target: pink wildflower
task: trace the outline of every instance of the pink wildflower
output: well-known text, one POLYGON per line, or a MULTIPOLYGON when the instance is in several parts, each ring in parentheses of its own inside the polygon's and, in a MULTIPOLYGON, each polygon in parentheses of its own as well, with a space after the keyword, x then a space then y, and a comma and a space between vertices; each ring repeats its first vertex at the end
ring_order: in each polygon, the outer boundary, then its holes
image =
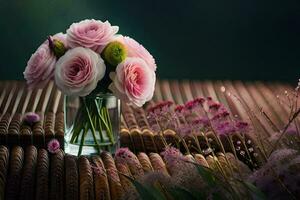
POLYGON ((236 130, 235 126, 230 122, 229 122, 225 121, 227 122, 222 122, 216 125, 216 130, 219 135, 225 135, 227 136, 235 132, 236 130))
POLYGON ((167 109, 171 107, 173 104, 173 102, 171 101, 165 101, 158 103, 154 106, 149 108, 148 111, 149 112, 160 113, 162 111, 167 111, 167 109))
POLYGON ((174 111, 177 113, 182 113, 183 109, 184 111, 184 106, 183 105, 179 105, 175 107, 174 111))
POLYGON ((180 125, 177 129, 177 131, 176 131, 181 137, 185 137, 190 135, 192 132, 191 127, 188 125, 180 125))
POLYGON ((119 161, 121 162, 119 163, 126 163, 132 159, 133 157, 134 159, 134 154, 127 148, 120 148, 116 151, 115 155, 115 159, 119 161))
POLYGON ((57 153, 58 152, 60 148, 60 144, 58 140, 56 139, 51 139, 53 140, 49 141, 47 147, 48 147, 48 151, 53 154, 57 153))
POLYGON ((187 102, 186 102, 184 106, 185 108, 186 109, 191 111, 192 110, 197 106, 197 102, 196 104, 194 100, 192 100, 187 102))
POLYGON ((242 133, 246 133, 249 132, 249 123, 247 122, 241 121, 237 121, 235 124, 235 126, 238 132, 242 133))
POLYGON ((31 112, 29 112, 25 114, 23 118, 23 121, 29 124, 30 125, 31 125, 39 121, 40 121, 40 117, 37 113, 31 112))
POLYGON ((171 166, 175 163, 179 161, 182 161, 184 158, 182 154, 179 150, 179 149, 169 146, 165 148, 165 149, 161 154, 167 165, 171 166))
POLYGON ((294 125, 290 125, 287 129, 286 131, 287 135, 289 135, 293 136, 297 135, 298 132, 296 127, 294 125))

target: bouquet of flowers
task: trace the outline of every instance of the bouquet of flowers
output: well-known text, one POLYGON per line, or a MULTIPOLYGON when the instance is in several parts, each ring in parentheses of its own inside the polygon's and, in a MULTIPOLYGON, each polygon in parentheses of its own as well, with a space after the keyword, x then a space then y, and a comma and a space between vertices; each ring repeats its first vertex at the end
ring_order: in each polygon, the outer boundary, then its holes
POLYGON ((99 146, 99 142, 104 140, 103 130, 105 130, 107 137, 112 144, 116 142, 112 135, 112 125, 110 121, 109 111, 102 100, 97 100, 87 97, 92 97, 99 93, 104 94, 111 93, 123 102, 135 105, 140 107, 152 98, 155 86, 156 76, 156 64, 152 55, 140 44, 132 38, 118 34, 119 26, 113 26, 107 21, 103 22, 99 20, 90 19, 74 23, 66 30, 66 34, 60 33, 48 37, 30 58, 24 72, 24 76, 30 89, 35 88, 43 88, 52 78, 60 91, 70 97, 79 97, 83 106, 77 113, 76 119, 78 123, 74 124, 72 130, 71 143, 79 143, 82 147, 84 144, 84 139, 89 131, 91 131, 96 145, 99 146))

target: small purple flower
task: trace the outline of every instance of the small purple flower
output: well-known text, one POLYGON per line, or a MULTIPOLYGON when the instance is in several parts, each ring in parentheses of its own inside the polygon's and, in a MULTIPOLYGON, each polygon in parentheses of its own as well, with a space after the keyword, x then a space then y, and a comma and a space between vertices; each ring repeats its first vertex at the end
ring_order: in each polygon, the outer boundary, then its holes
POLYGON ((208 102, 209 101, 212 101, 212 97, 207 97, 208 102))
POLYGON ((216 130, 219 135, 225 135, 227 136, 233 134, 236 130, 235 126, 230 122, 226 121, 227 122, 222 122, 216 125, 216 130))
POLYGON ((214 115, 211 119, 213 121, 217 121, 221 119, 221 115, 218 113, 214 115))
POLYGON ((151 130, 155 132, 160 132, 161 130, 160 126, 156 123, 155 124, 151 124, 151 130))
POLYGON ((171 166, 176 162, 184 160, 184 158, 182 154, 177 148, 169 146, 167 146, 163 152, 161 154, 167 165, 171 166))
POLYGON ((297 129, 294 125, 290 125, 287 129, 286 131, 287 135, 294 136, 296 136, 298 133, 297 129))
POLYGON ((199 105, 203 105, 205 101, 205 98, 201 97, 199 97, 195 99, 194 98, 194 102, 199 105))
POLYGON ((223 107, 222 106, 219 112, 219 115, 223 118, 225 118, 230 115, 229 111, 228 111, 223 107))
POLYGON ((209 127, 209 119, 206 117, 203 117, 199 118, 193 121, 192 124, 193 128, 198 129, 205 128, 209 127))
POLYGON ((184 125, 186 124, 182 125, 181 125, 178 127, 176 132, 182 137, 184 137, 189 136, 192 132, 191 127, 188 125, 184 125))
POLYGON ((117 149, 117 150, 115 154, 115 159, 119 161, 121 162, 119 163, 126 163, 132 159, 133 157, 134 159, 134 156, 132 152, 127 148, 121 148, 117 149))
POLYGON ((210 121, 208 117, 205 116, 200 119, 202 124, 204 128, 206 128, 210 126, 210 121))
POLYGON ((237 121, 235 124, 236 130, 241 133, 248 133, 250 128, 249 125, 249 123, 247 122, 241 121, 237 121))
POLYGON ((177 113, 182 113, 184 109, 184 106, 183 105, 179 105, 175 107, 174 111, 177 113))
POLYGON ((23 121, 30 125, 31 125, 39 121, 40 121, 40 117, 37 113, 31 112, 29 112, 25 114, 23 118, 23 121))
POLYGON ((216 102, 214 102, 210 104, 209 107, 210 111, 218 111, 221 106, 221 104, 216 102))
POLYGON ((185 115, 185 107, 182 105, 177 105, 174 110, 175 114, 179 117, 184 117, 185 115))
POLYGON ((58 140, 56 139, 51 139, 53 140, 49 141, 47 147, 48 147, 48 151, 53 154, 57 153, 58 152, 60 148, 60 144, 58 140))
POLYGON ((198 130, 202 128, 202 123, 201 119, 197 119, 193 121, 192 121, 191 125, 194 130, 198 130))
POLYGON ((202 107, 205 101, 205 99, 201 97, 194 99, 185 103, 184 107, 186 110, 193 111, 198 107, 200 106, 202 107))
POLYGON ((186 102, 184 106, 186 110, 188 110, 192 111, 197 105, 194 101, 195 100, 191 100, 191 101, 186 102))
POLYGON ((148 112, 152 112, 158 114, 160 114, 162 112, 167 112, 169 109, 173 104, 173 102, 171 101, 161 101, 163 102, 158 103, 152 107, 151 106, 148 110, 148 112))

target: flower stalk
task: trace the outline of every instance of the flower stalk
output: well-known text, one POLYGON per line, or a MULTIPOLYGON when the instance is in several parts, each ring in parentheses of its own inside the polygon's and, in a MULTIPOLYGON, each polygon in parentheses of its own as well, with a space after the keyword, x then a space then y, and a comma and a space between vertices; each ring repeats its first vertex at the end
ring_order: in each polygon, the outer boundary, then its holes
POLYGON ((108 100, 104 94, 103 97, 99 96, 79 97, 80 105, 77 112, 73 125, 69 131, 71 135, 69 142, 70 144, 79 146, 78 151, 78 156, 82 154, 85 146, 93 148, 99 154, 103 150, 110 151, 116 144, 116 139, 114 135, 114 123, 111 118, 115 117, 113 112, 111 113, 109 112, 109 108, 107 104, 108 100))

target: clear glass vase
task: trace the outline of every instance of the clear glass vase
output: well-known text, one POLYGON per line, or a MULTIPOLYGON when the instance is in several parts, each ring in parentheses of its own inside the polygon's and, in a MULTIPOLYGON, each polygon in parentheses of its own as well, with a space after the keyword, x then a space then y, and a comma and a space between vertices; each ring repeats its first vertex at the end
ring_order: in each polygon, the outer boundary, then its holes
POLYGON ((66 96, 64 104, 65 118, 65 152, 72 155, 89 155, 98 154, 102 151, 107 151, 113 154, 119 146, 119 135, 120 113, 120 100, 111 94, 95 94, 84 97, 76 97, 66 96))

